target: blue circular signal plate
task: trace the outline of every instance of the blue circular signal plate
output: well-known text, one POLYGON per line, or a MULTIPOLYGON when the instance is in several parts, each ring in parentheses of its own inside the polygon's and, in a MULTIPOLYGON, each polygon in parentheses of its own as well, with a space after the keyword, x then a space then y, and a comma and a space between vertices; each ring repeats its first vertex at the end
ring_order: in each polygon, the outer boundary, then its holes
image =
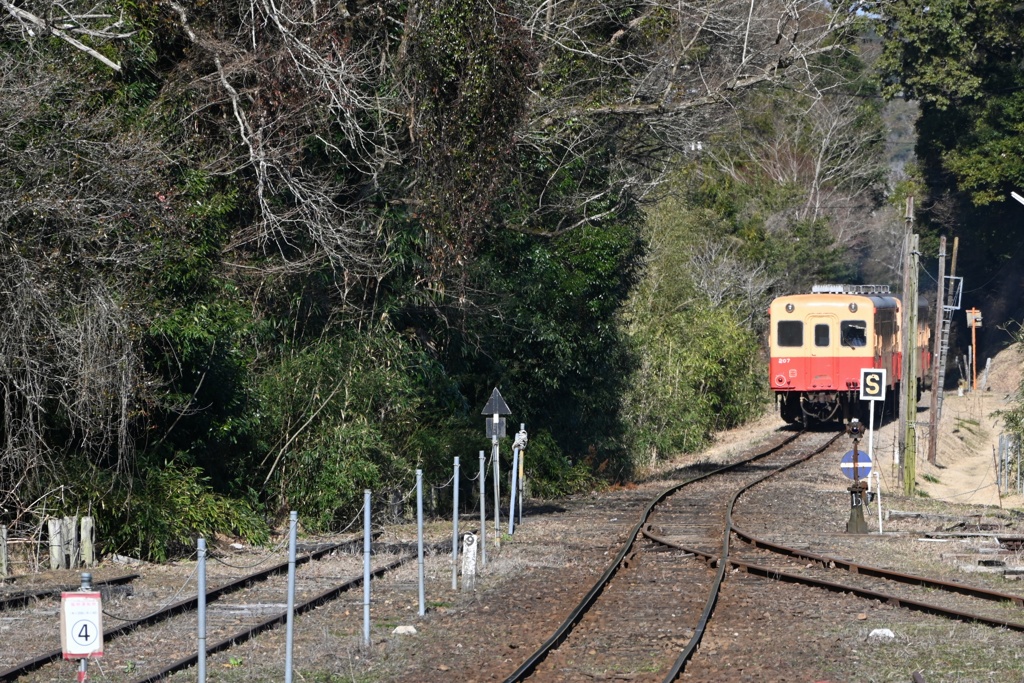
POLYGON ((841 461, 841 470, 850 480, 866 479, 872 471, 872 461, 868 453, 858 449, 856 475, 854 471, 854 451, 850 450, 844 455, 841 461))

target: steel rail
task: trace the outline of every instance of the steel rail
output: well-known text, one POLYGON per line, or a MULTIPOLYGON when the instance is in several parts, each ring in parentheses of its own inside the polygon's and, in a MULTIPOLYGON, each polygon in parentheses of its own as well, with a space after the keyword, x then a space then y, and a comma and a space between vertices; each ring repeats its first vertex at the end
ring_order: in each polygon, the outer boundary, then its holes
POLYGON ((794 434, 767 450, 752 457, 729 464, 670 487, 658 494, 645 508, 638 523, 634 526, 619 552, 599 579, 553 634, 508 677, 504 683, 514 683, 525 680, 547 656, 552 651, 566 639, 576 625, 591 607, 620 568, 636 541, 654 508, 668 497, 684 487, 727 471, 737 469, 750 463, 769 456, 793 442, 806 432, 801 431, 794 434))
MULTIPOLYGON (((271 617, 255 625, 243 629, 207 647, 206 655, 212 655, 247 641, 265 631, 278 625, 286 623, 287 610, 271 617)), ((360 576, 333 587, 294 607, 294 614, 298 615, 304 613, 335 599, 345 592, 362 585, 364 577, 360 576)), ((133 683, 154 683, 182 670, 189 668, 198 662, 198 652, 180 659, 151 675, 133 681, 133 683)), ((417 558, 416 554, 411 554, 371 571, 371 577, 377 578, 417 558)))
POLYGON ((855 562, 837 557, 812 553, 772 542, 757 537, 750 533, 734 528, 733 530, 737 537, 755 547, 765 549, 780 554, 811 561, 827 569, 838 568, 850 573, 876 577, 897 582, 942 590, 948 592, 957 593, 981 599, 1002 602, 1010 602, 1024 607, 1024 596, 1001 592, 977 586, 952 582, 923 576, 904 573, 855 562))
MULTIPOLYGON (((32 600, 46 597, 59 596, 61 592, 78 590, 81 586, 72 586, 27 590, 0 599, 0 611, 26 606, 32 600)), ((139 574, 131 574, 92 582, 93 587, 121 585, 139 579, 139 574)))
MULTIPOLYGON (((867 599, 877 600, 889 605, 953 619, 958 621, 979 623, 1016 631, 1024 631, 1024 623, 994 618, 963 611, 919 600, 897 596, 879 591, 787 572, 774 567, 769 567, 745 561, 727 558, 723 563, 719 556, 684 545, 658 535, 645 528, 644 535, 654 542, 702 557, 718 567, 720 571, 730 568, 740 569, 747 573, 783 582, 804 585, 840 593, 848 593, 867 599)), ((929 585, 927 577, 916 577, 922 580, 921 586, 938 587, 929 585)), ((983 599, 996 599, 991 596, 983 599)), ((887 578, 882 575, 875 578, 887 578)))
POLYGON ((742 494, 771 477, 804 462, 828 449, 844 433, 840 432, 822 446, 767 473, 737 490, 731 498, 726 511, 726 522, 723 536, 721 557, 727 561, 718 561, 718 571, 709 593, 705 608, 690 640, 681 652, 665 677, 662 683, 670 683, 677 680, 699 645, 715 608, 728 565, 729 549, 733 526, 733 510, 736 502, 742 494))
MULTIPOLYGON (((178 614, 195 609, 198 604, 198 595, 174 603, 143 617, 105 631, 103 637, 105 641, 117 638, 141 627, 158 623, 178 614)), ((289 563, 285 561, 264 570, 247 575, 206 592, 207 601, 213 601, 229 593, 243 588, 252 583, 264 580, 273 575, 287 572, 289 563)), ((0 672, 0 683, 6 683, 62 657, 62 650, 57 649, 40 655, 0 672)), ((296 565, 303 564, 320 558, 329 553, 347 546, 356 547, 362 540, 351 540, 329 545, 296 559, 296 565)))

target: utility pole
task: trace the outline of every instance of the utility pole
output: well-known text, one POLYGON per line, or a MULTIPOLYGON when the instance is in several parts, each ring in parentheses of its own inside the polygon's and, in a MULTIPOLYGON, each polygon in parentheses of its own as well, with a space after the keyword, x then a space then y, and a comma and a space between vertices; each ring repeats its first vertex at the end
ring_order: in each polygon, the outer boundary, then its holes
POLYGON ((941 333, 944 314, 943 291, 945 274, 946 236, 941 236, 940 241, 936 300, 935 322, 933 330, 932 376, 929 413, 928 463, 936 464, 937 460, 938 399, 941 376, 938 362, 941 355, 942 339, 941 333))
POLYGON ((916 432, 917 384, 916 379, 917 363, 915 357, 917 353, 918 283, 918 236, 913 233, 914 197, 908 197, 905 217, 907 226, 906 235, 904 285, 902 345, 902 380, 901 388, 903 395, 901 414, 901 448, 903 456, 902 481, 905 495, 913 496, 916 488, 916 432))

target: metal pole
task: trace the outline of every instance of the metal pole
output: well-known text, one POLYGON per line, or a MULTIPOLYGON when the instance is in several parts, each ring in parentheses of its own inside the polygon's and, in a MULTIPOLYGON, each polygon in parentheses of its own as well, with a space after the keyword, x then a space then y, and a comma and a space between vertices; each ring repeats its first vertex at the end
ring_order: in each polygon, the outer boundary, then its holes
POLYGON ((287 602, 286 635, 285 683, 291 683, 293 674, 293 640, 294 618, 295 590, 296 557, 297 511, 291 511, 289 525, 289 548, 288 571, 287 602))
POLYGON ((874 472, 876 479, 876 492, 877 506, 878 522, 879 534, 883 534, 882 517, 882 501, 880 477, 880 471, 876 468, 874 472))
POLYGON ((977 379, 976 346, 976 324, 973 319, 971 325, 972 335, 972 343, 971 347, 972 361, 972 373, 973 377, 972 386, 972 392, 977 392, 977 379))
MULTIPOLYGON (((87 668, 88 658, 83 658, 79 660, 79 667, 77 675, 77 679, 79 683, 82 683, 88 679, 87 668)), ((91 573, 82 573, 80 590, 84 592, 91 590, 91 585, 92 577, 91 573)), ((98 634, 101 639, 103 634, 98 634)))
POLYGON ((500 483, 499 454, 498 438, 496 434, 497 425, 495 428, 495 433, 492 437, 493 478, 494 498, 494 525, 495 537, 494 542, 496 546, 500 546, 500 483))
POLYGON ((869 419, 868 442, 868 451, 869 459, 874 463, 873 440, 875 407, 876 401, 871 399, 869 407, 869 419))
POLYGON ((367 489, 364 493, 364 534, 363 553, 364 557, 363 596, 363 615, 364 619, 363 638, 364 647, 370 648, 370 610, 371 590, 370 586, 371 570, 370 565, 371 543, 371 491, 367 489))
POLYGON ((206 683, 206 641, 207 637, 206 628, 206 542, 204 538, 198 538, 198 604, 197 608, 198 630, 197 664, 198 672, 198 683, 206 683))
POLYGON ((480 533, 479 546, 481 550, 481 567, 485 567, 487 562, 486 555, 486 501, 485 478, 486 473, 485 458, 485 453, 482 449, 479 453, 479 475, 480 515, 480 533))
POLYGON ((422 617, 425 613, 424 578, 424 555, 423 532, 423 501, 422 478, 422 470, 416 469, 416 476, 417 500, 417 520, 418 542, 418 587, 419 609, 418 614, 422 617))
POLYGON ((946 239, 943 235, 940 239, 935 321, 933 330, 932 381, 929 409, 929 422, 928 461, 934 465, 937 461, 938 400, 942 378, 939 361, 941 355, 942 339, 942 329, 944 314, 944 306, 943 293, 945 274, 946 239))
POLYGON ((457 584, 459 544, 459 486, 460 460, 457 456, 454 458, 453 495, 453 537, 452 560, 452 589, 457 590, 457 584))
POLYGON ((512 452, 512 486, 509 490, 509 537, 515 532, 515 496, 519 482, 518 478, 519 474, 519 449, 512 452))
MULTIPOLYGON (((522 525, 523 509, 525 505, 525 470, 524 466, 525 456, 525 447, 521 446, 519 454, 519 462, 518 466, 519 474, 519 517, 518 522, 520 526, 522 525)), ((525 423, 520 423, 520 432, 525 434, 525 423)))

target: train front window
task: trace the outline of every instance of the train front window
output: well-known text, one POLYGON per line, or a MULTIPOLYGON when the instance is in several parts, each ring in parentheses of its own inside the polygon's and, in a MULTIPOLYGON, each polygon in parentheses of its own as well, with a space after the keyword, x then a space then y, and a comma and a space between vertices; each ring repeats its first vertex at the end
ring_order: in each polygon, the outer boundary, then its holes
POLYGON ((781 347, 801 347, 803 344, 803 323, 800 321, 779 321, 777 328, 777 344, 781 347))
POLYGON ((862 320, 841 321, 841 343, 843 346, 856 347, 863 347, 867 345, 866 328, 866 322, 862 320))
POLYGON ((829 324, 816 324, 814 330, 815 347, 826 347, 830 345, 830 341, 829 324))

